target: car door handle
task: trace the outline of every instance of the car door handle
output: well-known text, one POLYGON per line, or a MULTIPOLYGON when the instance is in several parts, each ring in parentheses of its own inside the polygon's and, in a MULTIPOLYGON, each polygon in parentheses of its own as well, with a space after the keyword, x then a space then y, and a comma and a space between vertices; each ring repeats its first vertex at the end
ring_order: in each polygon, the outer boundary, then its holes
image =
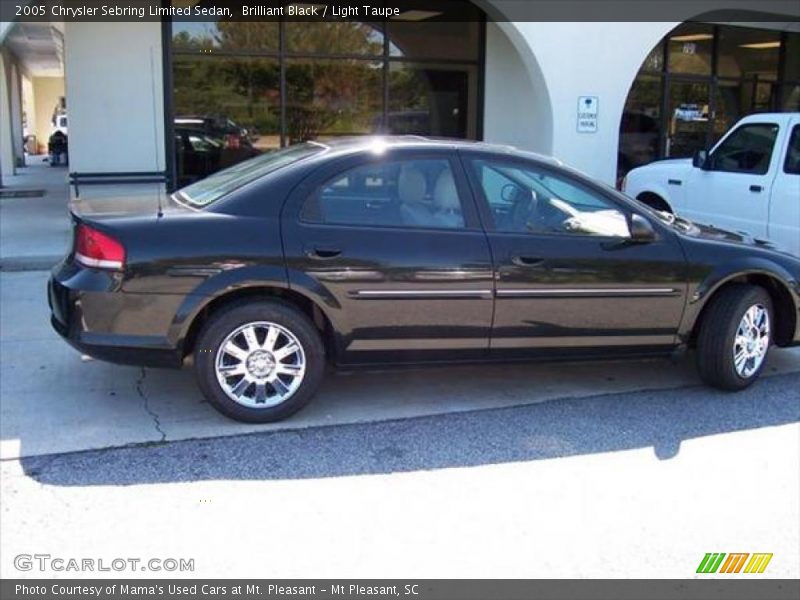
POLYGON ((537 257, 523 256, 514 256, 511 260, 512 264, 522 267, 539 267, 543 265, 545 261, 545 259, 537 257))
POLYGON ((750 191, 755 193, 759 193, 763 191, 763 187, 759 185, 751 185, 749 188, 750 191))
POLYGON ((336 248, 319 246, 314 246, 306 250, 306 255, 310 258, 320 260, 328 260, 336 258, 342 254, 342 250, 336 248))

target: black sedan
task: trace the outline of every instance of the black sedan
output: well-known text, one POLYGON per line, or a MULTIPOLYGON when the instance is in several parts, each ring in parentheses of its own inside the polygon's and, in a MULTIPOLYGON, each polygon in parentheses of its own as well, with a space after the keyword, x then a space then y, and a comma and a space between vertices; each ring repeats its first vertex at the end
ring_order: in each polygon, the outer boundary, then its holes
POLYGON ((707 383, 730 391, 745 388, 759 376, 770 346, 800 345, 800 261, 748 236, 699 226, 674 216, 661 214, 546 157, 480 143, 390 137, 303 144, 244 162, 176 192, 159 214, 103 217, 74 215, 74 245, 54 271, 48 288, 54 328, 82 353, 118 363, 175 367, 192 362, 200 388, 217 409, 240 421, 263 422, 285 418, 307 404, 319 386, 327 363, 343 366, 524 359, 657 356, 696 347, 699 372, 707 383))

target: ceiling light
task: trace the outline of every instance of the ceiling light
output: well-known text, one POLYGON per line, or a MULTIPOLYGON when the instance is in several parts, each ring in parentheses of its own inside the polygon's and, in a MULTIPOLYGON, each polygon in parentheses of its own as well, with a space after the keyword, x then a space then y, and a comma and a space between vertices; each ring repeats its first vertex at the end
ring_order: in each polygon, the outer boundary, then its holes
POLYGON ((392 17, 394 20, 407 21, 420 21, 442 15, 442 12, 419 10, 409 10, 392 17))
POLYGON ((691 42, 709 40, 713 39, 713 34, 689 34, 687 35, 683 35, 671 37, 669 41, 678 42, 691 42))
POLYGON ((765 42, 745 44, 738 46, 742 48, 757 49, 770 49, 779 48, 782 42, 778 41, 772 41, 770 42, 765 42))

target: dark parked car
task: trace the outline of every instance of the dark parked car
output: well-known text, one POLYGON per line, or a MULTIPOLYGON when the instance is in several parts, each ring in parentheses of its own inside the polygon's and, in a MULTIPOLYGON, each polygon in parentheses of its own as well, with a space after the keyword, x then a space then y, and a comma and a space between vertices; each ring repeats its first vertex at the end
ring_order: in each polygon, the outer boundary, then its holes
POLYGON ((260 151, 253 146, 247 131, 228 119, 222 118, 185 116, 175 118, 174 125, 177 173, 179 186, 185 186, 222 169, 258 155, 260 151))
POLYGON ((261 422, 285 418, 307 404, 320 384, 327 362, 340 365, 668 355, 695 346, 700 374, 706 382, 730 391, 746 387, 758 377, 771 344, 786 346, 799 344, 800 260, 741 235, 704 227, 650 209, 545 157, 479 143, 403 138, 363 139, 304 144, 247 161, 176 192, 162 215, 74 216, 74 247, 53 272, 49 290, 53 327, 80 351, 106 361, 178 368, 191 356, 201 390, 218 409, 237 420, 261 422))

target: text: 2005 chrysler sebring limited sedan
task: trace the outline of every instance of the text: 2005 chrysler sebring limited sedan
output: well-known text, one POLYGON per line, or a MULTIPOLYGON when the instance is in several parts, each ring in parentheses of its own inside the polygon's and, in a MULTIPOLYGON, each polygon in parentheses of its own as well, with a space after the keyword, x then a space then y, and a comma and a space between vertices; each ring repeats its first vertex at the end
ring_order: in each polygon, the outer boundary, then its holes
POLYGON ((241 421, 264 422, 285 418, 307 404, 319 386, 327 361, 339 365, 660 355, 696 346, 700 374, 707 383, 730 391, 746 387, 758 377, 771 344, 786 346, 800 343, 800 261, 761 242, 658 213, 551 160, 504 147, 418 138, 361 139, 325 144, 309 143, 253 159, 176 192, 161 215, 75 217, 73 250, 54 270, 49 288, 53 327, 81 352, 113 362, 179 367, 191 356, 201 390, 220 411, 241 421))

